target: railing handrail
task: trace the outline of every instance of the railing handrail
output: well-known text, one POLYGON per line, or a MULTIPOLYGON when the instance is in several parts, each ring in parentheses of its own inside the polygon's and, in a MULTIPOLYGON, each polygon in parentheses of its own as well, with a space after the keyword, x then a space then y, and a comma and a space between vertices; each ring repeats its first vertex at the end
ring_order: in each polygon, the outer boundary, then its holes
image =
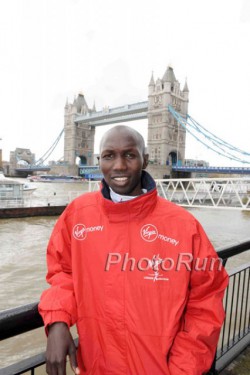
POLYGON ((250 239, 247 239, 242 242, 233 244, 229 248, 228 246, 224 246, 217 249, 217 253, 220 258, 224 260, 239 254, 246 251, 250 250, 250 239))
POLYGON ((43 321, 38 311, 38 302, 24 305, 15 308, 4 310, 0 312, 0 341, 32 330, 43 326, 43 321))
POLYGON ((41 365, 45 364, 45 351, 34 356, 25 359, 21 361, 0 369, 0 375, 11 375, 13 374, 18 375, 36 368, 41 366, 41 365))

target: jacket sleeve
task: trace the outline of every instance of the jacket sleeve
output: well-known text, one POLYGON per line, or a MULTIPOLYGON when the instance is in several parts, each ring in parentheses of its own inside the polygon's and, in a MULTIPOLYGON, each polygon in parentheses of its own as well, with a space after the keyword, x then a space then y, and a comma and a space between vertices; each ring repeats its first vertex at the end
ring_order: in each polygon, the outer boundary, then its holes
POLYGON ((221 327, 223 323, 225 314, 223 307, 223 299, 224 291, 228 283, 228 276, 217 255, 200 224, 196 222, 197 226, 197 231, 193 238, 193 262, 190 276, 189 295, 183 318, 183 323, 181 329, 177 334, 174 340, 168 359, 169 370, 171 375, 201 375, 206 373, 210 369, 215 353, 221 327))
POLYGON ((76 305, 72 275, 71 254, 71 250, 70 235, 67 228, 66 217, 65 211, 64 211, 55 226, 48 244, 47 253, 47 264, 48 270, 46 280, 51 285, 49 289, 45 290, 42 294, 38 308, 44 322, 45 327, 55 322, 65 322, 69 327, 75 324, 77 318, 76 305))

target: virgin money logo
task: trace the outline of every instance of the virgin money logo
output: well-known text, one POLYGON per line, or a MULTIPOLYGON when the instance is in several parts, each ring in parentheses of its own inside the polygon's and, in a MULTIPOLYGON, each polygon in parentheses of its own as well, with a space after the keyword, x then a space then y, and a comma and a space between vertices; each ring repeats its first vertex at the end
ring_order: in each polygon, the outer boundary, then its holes
POLYGON ((85 239, 87 235, 86 226, 83 224, 76 224, 73 229, 73 235, 75 239, 79 240, 83 240, 85 239))
POLYGON ((158 231, 156 227, 154 225, 150 224, 147 224, 142 227, 140 232, 141 234, 142 239, 148 242, 153 242, 158 236, 158 231))
POLYGON ((104 228, 105 227, 100 225, 87 227, 83 224, 76 224, 73 229, 73 237, 77 240, 83 240, 86 238, 88 233, 92 233, 101 231, 102 232, 104 228))

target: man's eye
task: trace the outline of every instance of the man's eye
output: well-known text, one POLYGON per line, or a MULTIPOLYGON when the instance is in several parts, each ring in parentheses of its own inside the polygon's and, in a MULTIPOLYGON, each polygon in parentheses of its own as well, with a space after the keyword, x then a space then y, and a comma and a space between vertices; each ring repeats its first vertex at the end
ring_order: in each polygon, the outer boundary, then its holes
POLYGON ((113 158, 113 154, 106 154, 102 156, 102 159, 107 160, 109 160, 113 158))
POLYGON ((127 153, 126 156, 128 159, 132 159, 136 157, 135 156, 133 153, 127 153))

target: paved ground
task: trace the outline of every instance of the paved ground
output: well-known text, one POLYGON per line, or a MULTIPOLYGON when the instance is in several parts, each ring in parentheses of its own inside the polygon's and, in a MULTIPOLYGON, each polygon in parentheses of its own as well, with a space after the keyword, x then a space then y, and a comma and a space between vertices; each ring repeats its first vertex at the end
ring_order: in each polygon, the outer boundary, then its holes
POLYGON ((224 370, 219 374, 221 375, 250 375, 250 346, 248 346, 246 350, 234 361, 224 370))

